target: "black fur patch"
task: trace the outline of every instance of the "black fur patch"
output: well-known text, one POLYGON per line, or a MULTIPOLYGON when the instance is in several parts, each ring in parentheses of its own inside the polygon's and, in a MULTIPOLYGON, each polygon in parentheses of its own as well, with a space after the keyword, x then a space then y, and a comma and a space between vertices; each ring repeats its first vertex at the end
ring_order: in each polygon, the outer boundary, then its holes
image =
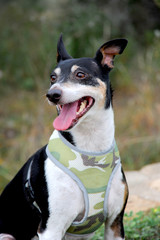
POLYGON ((62 131, 60 131, 60 132, 65 139, 73 145, 75 146, 75 144, 71 133, 62 131))
POLYGON ((48 194, 46 182, 44 172, 44 163, 46 158, 45 147, 36 152, 27 162, 21 169, 13 179, 6 187, 2 193, 0 197, 0 233, 7 233, 12 235, 18 240, 29 240, 37 234, 37 230, 39 225, 41 221, 41 217, 39 215, 36 209, 33 209, 33 206, 28 202, 25 190, 25 182, 27 177, 28 167, 33 159, 33 164, 31 176, 31 181, 32 187, 34 191, 36 201, 41 209, 43 218, 43 222, 41 224, 41 229, 45 228, 47 219, 49 215, 48 210, 48 194))

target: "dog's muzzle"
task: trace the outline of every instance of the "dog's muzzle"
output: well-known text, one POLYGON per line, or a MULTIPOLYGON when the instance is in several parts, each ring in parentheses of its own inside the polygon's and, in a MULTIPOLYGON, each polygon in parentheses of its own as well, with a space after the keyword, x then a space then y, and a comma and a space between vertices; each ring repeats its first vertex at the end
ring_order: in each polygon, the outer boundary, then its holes
POLYGON ((62 95, 62 90, 58 89, 50 89, 46 95, 46 96, 50 102, 54 102, 52 103, 57 104, 59 101, 62 95))

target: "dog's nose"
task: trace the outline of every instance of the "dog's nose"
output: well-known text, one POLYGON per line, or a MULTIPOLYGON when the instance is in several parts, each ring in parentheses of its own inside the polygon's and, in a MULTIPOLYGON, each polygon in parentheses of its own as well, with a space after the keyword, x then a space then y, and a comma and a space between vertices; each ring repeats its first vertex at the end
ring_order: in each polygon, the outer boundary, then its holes
POLYGON ((50 101, 56 104, 57 104, 60 99, 62 94, 62 90, 58 89, 50 89, 46 95, 46 96, 49 100, 50 101))

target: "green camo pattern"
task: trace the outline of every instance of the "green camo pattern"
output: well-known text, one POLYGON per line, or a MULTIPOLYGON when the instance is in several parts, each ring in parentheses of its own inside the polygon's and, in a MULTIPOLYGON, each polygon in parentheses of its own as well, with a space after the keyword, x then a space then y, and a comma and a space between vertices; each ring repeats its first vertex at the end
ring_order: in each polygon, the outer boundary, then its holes
POLYGON ((75 174, 81 181, 87 190, 89 202, 89 211, 87 219, 84 222, 77 225, 72 225, 67 231, 68 233, 77 234, 88 234, 93 232, 97 230, 100 226, 105 221, 103 212, 104 208, 104 199, 109 179, 113 170, 115 167, 119 158, 119 152, 117 147, 115 143, 115 145, 111 152, 103 155, 93 156, 83 154, 75 150, 75 147, 71 148, 65 144, 59 136, 59 133, 55 130, 52 135, 49 141, 48 145, 48 149, 54 158, 75 174))

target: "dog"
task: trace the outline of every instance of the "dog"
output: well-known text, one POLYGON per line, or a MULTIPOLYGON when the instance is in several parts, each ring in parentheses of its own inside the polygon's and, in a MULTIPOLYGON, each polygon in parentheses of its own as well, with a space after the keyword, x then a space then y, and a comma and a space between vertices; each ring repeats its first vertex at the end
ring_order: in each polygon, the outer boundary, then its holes
POLYGON ((123 39, 117 39, 106 42, 98 49, 94 58, 73 58, 67 53, 61 35, 57 45, 57 65, 50 75, 50 81, 51 85, 46 95, 49 103, 57 107, 58 115, 54 121, 53 125, 55 129, 47 145, 43 147, 32 156, 29 159, 9 184, 5 188, 0 197, 0 239, 3 240, 30 240, 36 235, 42 240, 46 240, 91 239, 95 231, 104 221, 105 225, 104 240, 120 240, 124 239, 123 216, 128 197, 128 187, 123 171, 117 146, 115 140, 115 131, 113 107, 112 100, 113 92, 109 77, 109 73, 114 66, 113 60, 115 56, 123 52, 127 44, 127 40, 123 39))

